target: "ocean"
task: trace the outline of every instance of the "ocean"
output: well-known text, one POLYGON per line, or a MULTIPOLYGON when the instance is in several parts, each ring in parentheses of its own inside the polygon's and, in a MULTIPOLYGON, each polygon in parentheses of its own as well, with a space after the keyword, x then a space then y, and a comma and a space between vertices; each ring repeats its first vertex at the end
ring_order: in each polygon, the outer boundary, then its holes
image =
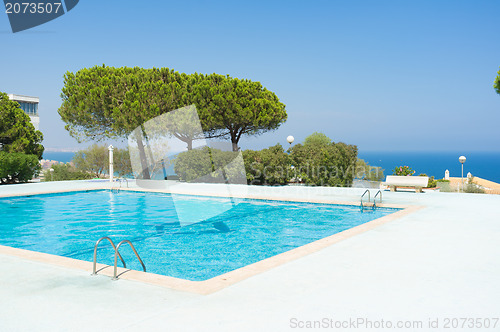
MULTIPOLYGON (((436 178, 444 178, 445 170, 448 169, 452 177, 461 177, 461 165, 458 160, 460 155, 464 155, 467 159, 464 165, 464 177, 470 171, 472 175, 499 183, 500 183, 500 152, 470 152, 466 153, 446 152, 393 152, 389 151, 373 152, 360 151, 358 157, 365 160, 372 166, 378 166, 384 168, 384 175, 391 175, 392 171, 395 167, 407 165, 416 171, 416 175, 423 173, 436 178)), ((74 155, 74 152, 45 152, 42 158, 64 162, 70 162, 74 155)))
POLYGON ((49 160, 53 160, 66 163, 71 161, 72 160, 75 153, 73 152, 49 152, 45 151, 43 154, 43 159, 49 160))
POLYGON ((500 152, 465 152, 461 153, 453 152, 366 152, 360 151, 358 157, 365 160, 372 166, 378 166, 384 168, 384 175, 391 175, 393 168, 406 165, 416 171, 415 176, 424 173, 437 179, 444 178, 445 172, 448 168, 451 177, 461 177, 461 165, 458 159, 462 154, 467 158, 464 164, 464 178, 469 171, 474 176, 500 183, 500 152))

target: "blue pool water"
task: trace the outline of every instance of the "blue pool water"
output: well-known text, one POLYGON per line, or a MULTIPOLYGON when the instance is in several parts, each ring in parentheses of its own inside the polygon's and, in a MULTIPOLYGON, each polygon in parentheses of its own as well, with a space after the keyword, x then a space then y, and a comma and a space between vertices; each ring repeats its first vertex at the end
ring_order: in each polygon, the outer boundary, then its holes
MULTIPOLYGON (((181 214, 186 208, 193 217, 197 212, 210 211, 235 203, 228 198, 220 198, 180 195, 173 196, 166 194, 131 192, 113 192, 104 190, 96 191, 32 196, 0 199, 0 245, 53 254, 92 262, 94 244, 101 236, 109 236, 117 243, 125 238, 131 240, 142 258, 149 272, 196 281, 208 279, 334 234, 397 211, 393 209, 380 208, 362 213, 358 207, 351 206, 239 199, 231 209, 201 223, 189 224, 181 228, 176 210, 181 214)), ((114 252, 108 243, 102 242, 98 254, 98 262, 112 265, 114 252)), ((120 249, 129 269, 142 270, 129 247, 125 246, 120 249)))

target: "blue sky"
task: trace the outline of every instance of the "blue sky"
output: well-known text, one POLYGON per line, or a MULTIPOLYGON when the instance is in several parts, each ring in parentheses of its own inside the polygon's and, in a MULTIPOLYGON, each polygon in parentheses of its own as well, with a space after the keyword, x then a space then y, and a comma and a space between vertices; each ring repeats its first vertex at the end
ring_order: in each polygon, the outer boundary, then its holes
POLYGON ((500 46, 498 28, 499 1, 228 1, 106 1, 82 0, 71 12, 51 22, 24 32, 12 34, 6 14, 0 13, 1 64, 0 91, 40 97, 40 127, 45 136, 44 145, 48 148, 79 148, 78 143, 67 134, 57 112, 64 72, 104 64, 111 66, 168 67, 181 72, 219 73, 258 81, 271 90, 287 105, 288 121, 277 130, 258 137, 243 138, 240 145, 244 148, 258 149, 279 143, 286 145, 286 136, 295 135, 297 143, 316 130, 335 140, 357 145, 361 151, 407 150, 500 151, 500 97, 493 89, 493 81, 500 66, 500 46))

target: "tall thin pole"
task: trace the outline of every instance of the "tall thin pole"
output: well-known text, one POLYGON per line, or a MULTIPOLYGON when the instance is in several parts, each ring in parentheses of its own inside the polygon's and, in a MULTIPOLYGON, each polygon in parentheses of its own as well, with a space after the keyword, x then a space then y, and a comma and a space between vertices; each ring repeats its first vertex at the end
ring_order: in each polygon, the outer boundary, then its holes
POLYGON ((109 152, 109 180, 112 184, 113 181, 114 171, 113 154, 113 150, 114 148, 111 144, 108 148, 109 152))
MULTIPOLYGON (((466 158, 465 156, 460 156, 459 159, 459 161, 462 165, 461 183, 462 185, 462 192, 464 192, 464 184, 463 171, 464 173, 463 169, 464 165, 463 167, 464 162, 465 164, 466 158)), ((460 190, 459 191, 460 193, 460 190)))
POLYGON ((464 166, 462 162, 462 194, 464 191, 464 185, 463 172, 463 168, 464 166))

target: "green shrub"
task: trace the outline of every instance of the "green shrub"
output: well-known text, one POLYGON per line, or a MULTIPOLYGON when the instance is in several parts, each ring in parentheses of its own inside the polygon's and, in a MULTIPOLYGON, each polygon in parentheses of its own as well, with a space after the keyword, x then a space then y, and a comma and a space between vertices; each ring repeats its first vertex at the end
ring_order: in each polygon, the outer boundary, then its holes
POLYGON ((115 148, 113 157, 114 161, 114 172, 118 173, 119 178, 120 177, 127 177, 132 176, 133 172, 129 153, 128 149, 119 149, 115 148))
POLYGON ((439 187, 440 187, 439 191, 442 192, 456 192, 457 190, 451 187, 449 180, 448 182, 439 182, 439 187))
MULTIPOLYGON (((430 176, 432 177, 429 177, 427 188, 435 188, 437 186, 437 182, 434 178, 434 176, 430 176)), ((420 176, 428 176, 424 173, 422 174, 418 175, 420 176)))
POLYGON ((354 145, 348 145, 344 143, 325 142, 324 136, 315 132, 313 139, 306 138, 304 145, 298 144, 291 148, 290 158, 293 166, 293 177, 300 179, 307 185, 334 186, 351 187, 355 175, 357 159, 357 147, 354 145))
POLYGON ((474 183, 466 183, 464 187, 464 192, 469 193, 485 193, 485 190, 478 185, 474 183))
POLYGON ((315 132, 314 133, 305 138, 303 144, 307 146, 326 146, 330 144, 331 144, 331 139, 323 133, 315 132))
POLYGON ((100 177, 105 173, 108 168, 109 164, 109 154, 107 146, 94 144, 93 145, 83 150, 76 152, 72 160, 75 166, 78 171, 88 173, 92 173, 96 177, 100 177))
POLYGON ((74 167, 68 163, 66 164, 52 165, 53 172, 50 172, 50 169, 45 170, 43 174, 44 174, 44 181, 48 182, 49 181, 61 181, 76 180, 93 179, 93 174, 89 173, 78 170, 74 167))
MULTIPOLYGON (((285 185, 292 179, 299 179, 304 183, 310 185, 339 186, 351 186, 356 172, 357 146, 333 142, 323 134, 316 133, 305 139, 305 145, 298 144, 289 150, 291 154, 287 154, 280 144, 258 151, 248 150, 243 151, 244 171, 238 157, 238 152, 226 152, 206 147, 182 152, 174 159, 174 170, 181 180, 190 182, 239 183, 246 183, 256 185, 285 185)), ((368 165, 371 169, 367 174, 368 179, 383 178, 383 173, 381 169, 372 167, 368 165)))
POLYGON ((413 170, 408 166, 398 166, 400 167, 396 167, 393 171, 393 175, 402 176, 411 176, 415 174, 415 171, 413 170))
MULTIPOLYGON (((86 173, 91 173, 95 177, 100 178, 109 171, 109 151, 107 145, 101 145, 93 144, 93 145, 85 149, 76 152, 72 160, 75 166, 76 170, 86 173)), ((128 149, 124 149, 114 148, 113 157, 114 161, 114 171, 120 177, 130 176, 133 173, 128 149)))
POLYGON ((181 180, 189 182, 216 183, 236 183, 241 184, 246 182, 244 171, 243 161, 239 157, 239 152, 223 151, 207 147, 189 150, 178 154, 174 161, 174 170, 181 180))
POLYGON ((249 150, 242 151, 245 164, 247 183, 254 185, 284 185, 289 182, 291 175, 291 169, 290 158, 281 145, 277 143, 277 145, 259 151, 249 150))
POLYGON ((357 161, 356 172, 356 178, 369 181, 383 181, 384 177, 384 171, 381 167, 373 166, 370 165, 362 159, 358 159, 357 161))
POLYGON ((436 182, 436 186, 439 186, 440 190, 440 192, 451 192, 455 191, 451 188, 450 181, 450 180, 441 179, 437 179, 436 182))
POLYGON ((467 180, 467 182, 464 187, 464 192, 467 193, 485 193, 485 190, 477 184, 473 182, 474 178, 475 177, 471 177, 471 178, 467 180))
POLYGON ((0 151, 0 184, 9 184, 21 182, 27 182, 37 175, 41 168, 38 160, 38 156, 36 155, 20 153, 11 153, 0 151))

